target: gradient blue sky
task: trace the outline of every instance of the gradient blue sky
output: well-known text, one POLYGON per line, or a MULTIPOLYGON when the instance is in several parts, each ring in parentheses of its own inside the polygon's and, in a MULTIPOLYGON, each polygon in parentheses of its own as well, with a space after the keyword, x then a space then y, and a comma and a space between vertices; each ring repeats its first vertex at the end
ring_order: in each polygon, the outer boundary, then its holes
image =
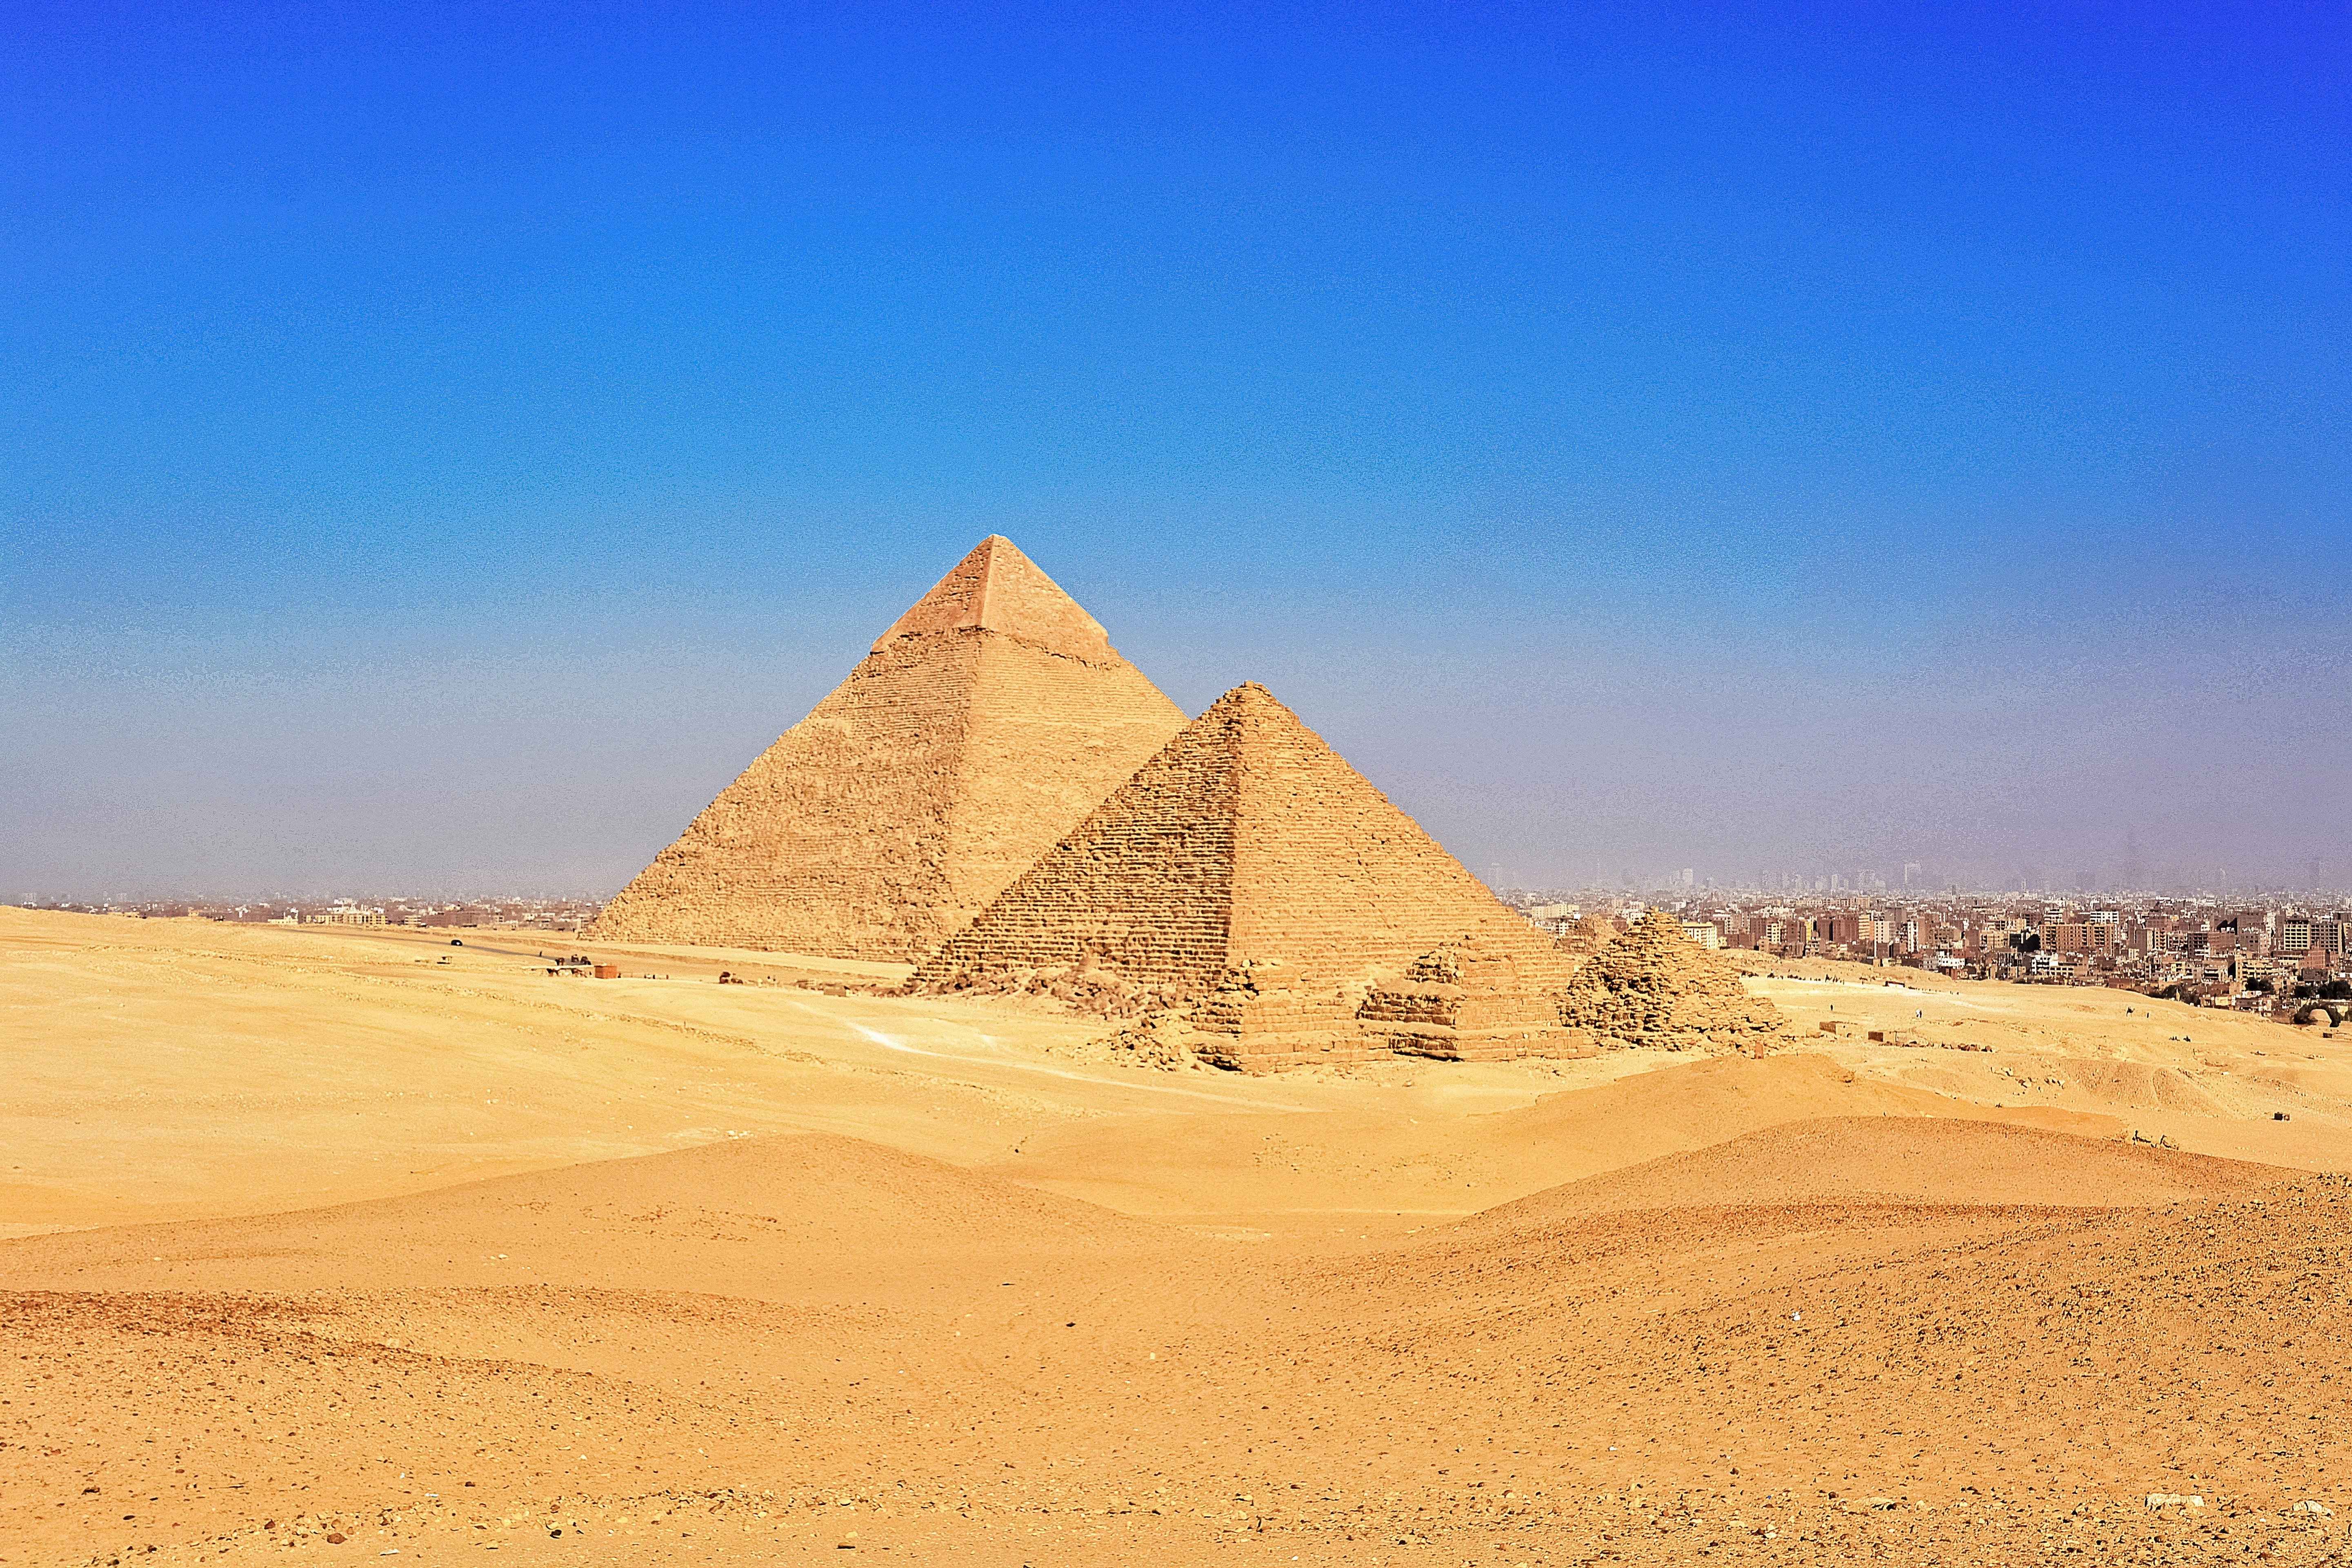
POLYGON ((316 890, 610 890, 629 876, 982 534, 1003 531, 1061 581, 1188 711, 1243 679, 1262 679, 1483 876, 1547 885, 1691 867, 1719 879, 1922 861, 1938 880, 2113 879, 2134 836, 2151 878, 2352 883, 2352 21, 2327 6, 778 6, 0 5, 5 435, 0 481, 0 894, 88 897, 316 890))

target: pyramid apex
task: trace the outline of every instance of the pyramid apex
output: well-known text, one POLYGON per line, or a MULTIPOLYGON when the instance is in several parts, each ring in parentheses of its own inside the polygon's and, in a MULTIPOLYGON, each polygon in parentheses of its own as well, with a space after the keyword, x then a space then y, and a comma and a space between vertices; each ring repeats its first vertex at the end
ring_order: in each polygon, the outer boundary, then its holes
POLYGON ((1327 743, 1263 684, 1248 680, 1229 689, 1200 715, 1191 728, 1205 733, 1223 733, 1231 742, 1255 746, 1265 745, 1287 746, 1302 743, 1317 749, 1328 749, 1327 743))
POLYGON ((872 646, 877 653, 905 638, 970 628, 999 632, 1066 656, 1101 663, 1116 657, 1104 628, 1003 535, 988 534, 872 646))
POLYGON ((1265 687, 1256 681, 1246 681, 1230 689, 1213 703, 1210 711, 1261 710, 1270 709, 1286 713, 1290 711, 1265 687))

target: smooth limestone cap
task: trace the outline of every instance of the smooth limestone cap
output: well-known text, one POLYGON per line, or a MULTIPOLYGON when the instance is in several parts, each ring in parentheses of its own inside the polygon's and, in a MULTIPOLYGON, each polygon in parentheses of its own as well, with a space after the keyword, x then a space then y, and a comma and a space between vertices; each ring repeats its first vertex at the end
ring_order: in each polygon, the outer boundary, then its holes
POLYGON ((985 538, 874 643, 877 653, 905 638, 971 628, 999 632, 1066 656, 1099 663, 1115 657, 1105 628, 1005 537, 992 534, 985 538))

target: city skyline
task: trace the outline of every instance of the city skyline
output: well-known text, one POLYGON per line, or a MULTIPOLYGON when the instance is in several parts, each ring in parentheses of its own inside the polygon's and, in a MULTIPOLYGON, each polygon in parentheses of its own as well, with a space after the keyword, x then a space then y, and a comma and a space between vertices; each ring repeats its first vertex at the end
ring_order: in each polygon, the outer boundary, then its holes
MULTIPOLYGON (((1554 899, 1640 900, 1649 894, 1901 902, 1954 898, 1986 900, 2036 898, 2046 902, 2225 902, 2241 899, 2276 907, 2331 910, 2352 906, 2352 884, 2190 882, 2169 884, 2085 881, 1976 883, 1929 879, 1923 868, 1914 881, 1893 880, 1868 867, 1836 872, 1766 871, 1748 879, 1716 879, 1687 868, 1647 876, 1631 873, 1566 882, 1530 882, 1489 874, 1481 878, 1499 897, 1519 903, 1554 899)), ((163 894, 103 889, 85 893, 26 889, 0 894, 0 902, 28 908, 214 911, 299 908, 306 910, 334 905, 449 909, 510 904, 594 910, 617 891, 617 888, 562 889, 475 887, 390 890, 353 886, 300 889, 279 887, 228 890, 184 889, 163 894)))

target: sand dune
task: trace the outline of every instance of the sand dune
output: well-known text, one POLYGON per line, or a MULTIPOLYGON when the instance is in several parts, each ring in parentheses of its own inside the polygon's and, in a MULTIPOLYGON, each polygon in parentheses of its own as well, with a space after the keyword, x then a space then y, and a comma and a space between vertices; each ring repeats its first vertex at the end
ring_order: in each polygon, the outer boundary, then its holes
POLYGON ((554 980, 522 955, 473 950, 447 966, 412 941, 0 913, 0 978, 18 1036, 0 1112, 0 1225, 79 1227, 0 1243, 0 1556, 14 1564, 314 1558, 725 1564, 856 1552, 943 1563, 1919 1562, 2323 1560, 2352 1506, 2338 1348, 2352 1283, 2352 1200, 2342 1179, 2283 1169, 2352 1165, 2352 1055, 2273 1025, 2123 1014, 2120 1003, 1958 985, 1887 997, 1833 981, 1769 982, 1824 1016, 1950 1009, 1948 1034, 2006 1029, 1990 1054, 1818 1037, 1762 1060, 1622 1056, 1556 1066, 1409 1064, 1276 1079, 1132 1071, 1067 1054, 1087 1026, 1004 1008, 690 982, 554 980), (2147 1511, 2148 1491, 2201 1494, 2205 1509, 2147 1511), (2179 1152, 2124 1142, 2127 1126, 2172 1137, 2179 1152))
POLYGON ((2011 1562, 2057 1542, 2119 1558, 2150 1542, 2151 1526, 2131 1492, 2203 1491, 2216 1505, 2200 1517, 2238 1538, 2177 1540, 2189 1562, 2299 1540, 2304 1561, 2324 1553, 2296 1500, 2342 1499, 2352 1469, 2333 1346, 2345 1300, 2344 1246, 2352 1237, 2352 1191, 2341 1178, 2308 1178, 2239 1198, 2089 1214, 2021 1213, 1992 1226, 1937 1208, 1818 1205, 1606 1214, 1546 1226, 1464 1227, 1400 1255, 1328 1271, 1324 1288, 1358 1319, 1386 1302, 1396 1318, 1327 1354, 1344 1386, 1434 1431, 1502 1428, 1524 1475, 1540 1454, 1600 1494, 1597 1508, 1671 1562, 1670 1544, 1742 1546, 1730 1521, 1776 1524, 1795 1540, 1762 1558, 1810 1560, 1852 1547, 2011 1562))
POLYGON ((1783 1122, 1695 1152, 1670 1155, 1563 1185, 1488 1210, 1477 1218, 1480 1224, 1526 1224, 1638 1209, 1865 1203, 1937 1205, 2142 1206, 2221 1195, 2279 1181, 2290 1173, 2276 1168, 1991 1121, 1914 1117, 1848 1116, 1783 1122))
POLYGON ((2180 1068, 2125 1061, 2087 1061, 2075 1068, 2084 1091, 2121 1110, 2172 1111, 2208 1116, 2227 1113, 2230 1109, 2220 1096, 2198 1085, 2180 1068))
POLYGON ((1960 1101, 1864 1072, 1809 1045, 1759 1060, 1737 1057, 1708 1059, 1666 1072, 1639 1075, 1584 1092, 1546 1097, 1532 1107, 1506 1118, 1496 1131, 1505 1141, 1520 1137, 1580 1151, 1591 1170, 1615 1169, 1658 1153, 1706 1147, 1761 1128, 1823 1115, 1876 1115, 2022 1121, 2098 1135, 2119 1131, 2121 1124, 2103 1116, 2022 1106, 2006 1117, 1995 1107, 1960 1101))
POLYGON ((1277 1227, 1300 1216, 1327 1216, 1339 1228, 1334 1193, 1346 1194, 1359 1226, 1417 1226, 1490 1205, 1494 1201, 1827 1112, 1853 1115, 2000 1120, 2116 1137, 2126 1124, 2105 1115, 2039 1107, 1997 1109, 1859 1074, 1831 1057, 1802 1048, 1767 1058, 1665 1058, 1667 1064, 1552 1093, 1536 1079, 1522 1102, 1468 1116, 1410 1105, 1403 1115, 1340 1107, 1309 1119, 1292 1114, 1229 1115, 1213 1121, 1171 1117, 1140 1138, 1134 1124, 1067 1123, 1026 1140, 1021 1155, 998 1157, 987 1169, 1129 1211, 1202 1223, 1277 1227))
POLYGON ((1068 1258, 1162 1240, 1159 1229, 1102 1209, 855 1139, 806 1135, 733 1140, 686 1151, 496 1178, 420 1194, 275 1215, 100 1229, 22 1239, 0 1250, 0 1287, 21 1289, 293 1291, 348 1287, 432 1289, 553 1283, 592 1289, 703 1291, 751 1298, 804 1294, 813 1277, 853 1279, 920 1257, 933 1270, 977 1258, 984 1274, 1007 1257, 1068 1258))

